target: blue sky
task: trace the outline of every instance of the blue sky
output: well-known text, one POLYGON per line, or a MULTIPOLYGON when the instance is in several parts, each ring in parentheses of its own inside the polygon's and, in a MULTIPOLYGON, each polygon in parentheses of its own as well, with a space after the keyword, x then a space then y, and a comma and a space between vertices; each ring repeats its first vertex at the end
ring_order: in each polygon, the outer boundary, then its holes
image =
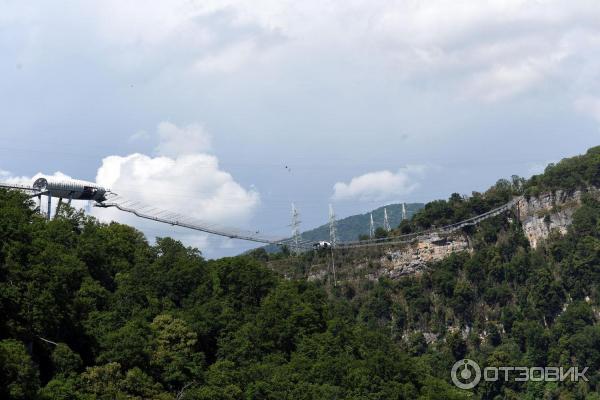
MULTIPOLYGON (((0 120, 0 174, 6 179, 28 179, 39 173, 57 173, 110 185, 113 190, 206 220, 284 235, 289 232, 290 202, 294 202, 301 213, 305 230, 325 222, 328 204, 332 202, 340 218, 396 201, 425 201, 488 188, 497 178, 538 173, 546 163, 586 151, 600 140, 600 5, 595 1, 298 1, 30 2, 0 0, 0 120)), ((173 235, 213 256, 238 253, 249 245, 140 222, 118 214, 94 210, 95 216, 135 224, 151 236, 173 235)))

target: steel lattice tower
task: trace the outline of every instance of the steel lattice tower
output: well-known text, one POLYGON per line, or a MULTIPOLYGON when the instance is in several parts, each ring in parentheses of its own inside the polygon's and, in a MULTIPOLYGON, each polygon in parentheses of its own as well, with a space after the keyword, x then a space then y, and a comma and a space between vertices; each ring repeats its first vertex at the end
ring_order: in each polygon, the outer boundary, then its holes
POLYGON ((334 246, 337 242, 337 237, 335 213, 334 212, 333 207, 330 203, 329 208, 329 221, 330 239, 331 245, 334 246))
POLYGON ((370 213, 370 223, 369 234, 369 238, 372 239, 374 238, 374 234, 375 230, 374 227, 374 223, 372 213, 370 213))
POLYGON ((388 218, 387 210, 388 209, 384 208, 384 217, 383 228, 388 232, 391 230, 388 218))
POLYGON ((300 251, 300 240, 301 238, 300 233, 300 229, 299 227, 301 222, 299 218, 300 215, 293 202, 291 206, 292 208, 292 221, 291 225, 292 229, 292 236, 293 250, 296 254, 300 251))
POLYGON ((331 251, 332 269, 333 274, 334 286, 337 286, 336 273, 334 255, 334 247, 336 246, 337 242, 336 222, 336 218, 333 207, 330 203, 329 205, 329 222, 331 251))

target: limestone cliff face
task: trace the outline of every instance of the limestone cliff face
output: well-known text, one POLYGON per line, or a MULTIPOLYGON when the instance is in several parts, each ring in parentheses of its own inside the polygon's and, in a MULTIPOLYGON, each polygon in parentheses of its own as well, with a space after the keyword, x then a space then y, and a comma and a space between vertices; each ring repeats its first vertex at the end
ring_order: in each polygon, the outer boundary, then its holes
MULTIPOLYGON (((428 263, 441 260, 455 252, 471 251, 469 239, 463 232, 457 232, 444 237, 433 234, 427 237, 422 237, 409 244, 405 244, 394 250, 389 250, 385 255, 374 262, 363 262, 355 265, 358 270, 362 270, 369 279, 376 280, 383 276, 395 279, 407 275, 417 274, 427 268, 428 263)), ((594 188, 589 188, 583 191, 566 191, 560 190, 529 198, 521 197, 514 204, 514 210, 517 214, 531 246, 535 248, 554 231, 565 234, 572 222, 574 212, 581 205, 584 194, 588 193, 595 197, 600 199, 600 189, 594 188)), ((318 269, 319 273, 314 274, 308 279, 322 279, 328 271, 318 269)))
POLYGON ((466 236, 461 234, 457 234, 450 237, 441 238, 437 236, 432 236, 426 239, 407 245, 403 249, 388 252, 380 261, 381 267, 372 278, 377 278, 381 276, 387 276, 391 278, 395 278, 420 272, 426 267, 427 263, 441 260, 453 253, 456 252, 469 250, 469 244, 466 236))
MULTIPOLYGON (((566 233, 569 225, 571 225, 574 211, 581 205, 582 196, 585 192, 579 190, 572 192, 568 192, 561 190, 543 194, 537 197, 532 197, 528 199, 524 197, 517 202, 517 211, 525 234, 533 248, 536 248, 541 241, 547 238, 550 233, 555 230, 562 234, 566 233)), ((594 188, 590 188, 587 192, 597 197, 600 192, 594 188)))
MULTIPOLYGON (((553 230, 565 235, 572 222, 574 212, 581 204, 582 198, 585 193, 589 193, 600 199, 600 189, 590 188, 585 191, 575 191, 569 192, 560 190, 535 197, 526 198, 522 197, 516 203, 515 207, 525 234, 533 248, 537 247, 553 230)), ((433 237, 410 244, 399 250, 389 251, 380 261, 380 268, 373 274, 368 275, 373 279, 385 276, 396 278, 406 275, 415 274, 426 268, 427 263, 441 260, 455 252, 470 251, 468 239, 464 234, 456 234, 447 238, 433 237)))

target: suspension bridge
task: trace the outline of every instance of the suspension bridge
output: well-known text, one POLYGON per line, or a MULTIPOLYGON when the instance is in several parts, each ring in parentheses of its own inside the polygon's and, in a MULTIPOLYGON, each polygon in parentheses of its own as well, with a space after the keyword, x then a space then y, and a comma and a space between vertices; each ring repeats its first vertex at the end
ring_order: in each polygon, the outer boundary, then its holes
MULTIPOLYGON (((94 201, 95 206, 101 208, 114 208, 134 215, 140 218, 229 238, 265 244, 283 245, 288 246, 297 251, 305 251, 313 248, 314 243, 302 238, 298 228, 297 212, 293 206, 293 236, 289 238, 281 238, 265 235, 259 231, 253 231, 223 226, 145 204, 139 201, 131 200, 91 182, 76 180, 63 180, 48 178, 39 178, 30 186, 26 185, 0 182, 0 188, 18 190, 27 193, 32 198, 37 198, 39 203, 39 209, 42 214, 42 196, 47 196, 47 206, 46 217, 50 220, 52 209, 52 198, 58 198, 55 214, 59 211, 60 207, 65 199, 69 205, 74 200, 83 200, 94 201)), ((503 205, 481 214, 455 223, 418 232, 382 238, 356 241, 335 242, 335 215, 330 207, 330 228, 333 238, 329 245, 333 249, 346 249, 377 246, 387 246, 403 244, 436 236, 447 236, 465 227, 476 225, 487 219, 491 218, 506 212, 513 208, 520 198, 516 197, 503 205)))
POLYGON ((468 226, 474 226, 490 218, 497 216, 506 212, 513 208, 522 197, 516 197, 508 202, 498 207, 478 215, 452 224, 412 233, 383 238, 358 241, 350 241, 338 243, 337 248, 351 248, 375 246, 403 244, 438 236, 447 236, 468 226))

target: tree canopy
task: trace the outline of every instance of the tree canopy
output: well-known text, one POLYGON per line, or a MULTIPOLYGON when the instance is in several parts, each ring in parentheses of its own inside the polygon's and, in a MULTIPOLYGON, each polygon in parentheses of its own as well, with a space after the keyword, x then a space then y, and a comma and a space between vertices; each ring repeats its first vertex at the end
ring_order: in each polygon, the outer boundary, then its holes
MULTIPOLYGON (((600 202, 592 196, 585 196, 566 235, 554 235, 536 249, 531 249, 517 220, 499 215, 468 231, 474 251, 458 253, 430 265, 423 273, 396 279, 355 277, 331 287, 326 280, 293 279, 273 269, 273 260, 306 272, 312 259, 287 252, 272 256, 261 250, 237 257, 206 261, 199 251, 170 238, 159 238, 152 244, 135 228, 115 223, 105 224, 65 206, 54 220, 47 221, 38 215, 27 197, 15 191, 0 191, 0 398, 15 399, 490 399, 597 399, 600 382, 600 292, 600 202), (482 365, 589 366, 588 382, 485 382, 472 391, 459 390, 451 384, 449 372, 454 362, 467 356, 482 365)), ((487 191, 467 197, 454 194, 447 200, 432 202, 390 234, 404 233, 454 222, 501 205, 517 193, 533 195, 541 190, 589 188, 600 183, 600 148, 592 148, 585 156, 564 160, 531 179, 502 180, 487 191)))

